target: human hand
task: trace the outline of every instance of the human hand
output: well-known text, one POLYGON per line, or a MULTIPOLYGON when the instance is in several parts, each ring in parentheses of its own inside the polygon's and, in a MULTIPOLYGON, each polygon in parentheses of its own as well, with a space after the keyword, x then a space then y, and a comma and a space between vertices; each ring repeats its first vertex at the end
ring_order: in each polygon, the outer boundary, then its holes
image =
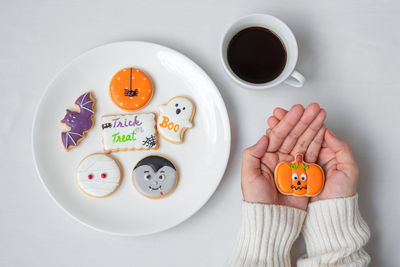
MULTIPOLYGON (((343 198, 352 196, 356 194, 357 189, 358 171, 358 167, 355 161, 350 147, 348 143, 338 138, 329 129, 325 132, 323 146, 319 154, 317 162, 323 169, 325 173, 325 184, 321 193, 317 196, 311 198, 310 202, 335 198, 343 198)), ((268 124, 272 129, 277 126, 280 121, 289 113, 285 110, 279 108, 274 111, 274 116, 268 120, 268 124)))
POLYGON ((316 161, 322 144, 325 130, 324 122, 326 115, 325 110, 321 109, 318 104, 314 103, 304 109, 303 105, 294 105, 289 112, 285 112, 278 120, 275 115, 268 118, 268 124, 272 123, 274 127, 268 130, 264 136, 254 145, 248 148, 243 152, 242 163, 242 190, 245 201, 257 203, 284 205, 305 210, 309 201, 309 197, 298 197, 283 195, 279 193, 275 185, 274 176, 274 170, 277 164, 282 161, 292 161, 297 153, 301 153, 305 155, 306 161, 312 163, 316 161))

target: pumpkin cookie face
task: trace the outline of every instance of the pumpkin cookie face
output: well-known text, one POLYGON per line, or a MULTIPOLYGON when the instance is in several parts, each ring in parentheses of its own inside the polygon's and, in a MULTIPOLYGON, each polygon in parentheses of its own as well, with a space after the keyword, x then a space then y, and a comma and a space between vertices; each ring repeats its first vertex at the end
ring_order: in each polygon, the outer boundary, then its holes
POLYGON ((110 83, 110 96, 113 102, 120 108, 126 110, 132 111, 140 109, 146 105, 150 100, 153 94, 153 88, 152 83, 149 77, 142 71, 138 69, 134 68, 124 68, 116 73, 113 77, 110 83))
POLYGON ((324 173, 321 167, 316 164, 312 164, 303 162, 303 154, 297 154, 294 162, 283 162, 279 163, 275 169, 275 181, 277 188, 281 193, 286 195, 303 196, 308 196, 310 197, 318 195, 322 191, 324 184, 324 173))

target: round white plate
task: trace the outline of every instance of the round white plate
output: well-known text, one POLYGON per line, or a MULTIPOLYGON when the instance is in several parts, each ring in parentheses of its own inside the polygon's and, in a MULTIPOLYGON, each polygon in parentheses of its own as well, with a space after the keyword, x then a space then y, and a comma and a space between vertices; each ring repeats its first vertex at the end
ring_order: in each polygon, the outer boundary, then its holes
POLYGON ((215 191, 225 171, 230 151, 230 127, 226 108, 218 90, 212 81, 202 69, 187 57, 171 49, 155 44, 143 42, 121 42, 106 45, 90 50, 74 60, 60 72, 50 84, 38 107, 33 127, 33 154, 37 170, 43 183, 54 200, 68 213, 82 223, 101 231, 115 234, 137 236, 163 231, 176 225, 187 219, 202 207, 215 191), (158 112, 158 106, 166 102, 174 96, 181 95, 191 98, 196 105, 196 111, 193 128, 186 131, 184 143, 179 145, 172 144, 160 138, 160 149, 155 151, 131 151, 111 153, 121 163, 123 178, 120 188, 109 197, 97 199, 88 197, 80 191, 75 183, 75 171, 81 159, 90 154, 102 151, 100 119, 102 115, 126 113, 114 105, 109 97, 108 88, 112 76, 119 70, 126 67, 137 67, 145 71, 152 79, 155 90, 153 97, 149 104, 137 112, 158 112), (158 154, 166 156, 172 160, 179 169, 180 179, 176 190, 170 195, 162 199, 155 200, 146 198, 138 194, 133 187, 131 176, 134 165, 142 158, 151 154, 158 154), (83 93, 89 90, 93 92, 96 102, 95 126, 77 147, 65 152, 61 143, 60 134, 65 128, 60 122, 67 108, 75 108, 74 102, 83 93))

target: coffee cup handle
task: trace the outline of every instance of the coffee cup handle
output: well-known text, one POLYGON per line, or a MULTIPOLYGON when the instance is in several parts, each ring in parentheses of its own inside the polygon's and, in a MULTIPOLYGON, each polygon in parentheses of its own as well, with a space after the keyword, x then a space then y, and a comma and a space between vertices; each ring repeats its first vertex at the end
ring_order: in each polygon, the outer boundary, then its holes
POLYGON ((295 70, 292 73, 284 82, 289 85, 295 87, 302 87, 304 84, 306 80, 304 76, 300 73, 295 70))

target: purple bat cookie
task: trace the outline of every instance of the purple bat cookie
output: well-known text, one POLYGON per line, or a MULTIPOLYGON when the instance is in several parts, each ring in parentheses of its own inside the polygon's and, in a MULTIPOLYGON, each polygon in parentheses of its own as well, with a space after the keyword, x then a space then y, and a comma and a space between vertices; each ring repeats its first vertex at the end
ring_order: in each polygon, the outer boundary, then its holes
POLYGON ((86 92, 77 99, 75 103, 79 108, 79 112, 67 109, 65 117, 60 121, 71 129, 68 131, 64 131, 61 133, 61 137, 63 145, 66 151, 78 145, 82 138, 83 139, 86 132, 91 129, 93 125, 94 107, 94 99, 90 92, 86 92))

